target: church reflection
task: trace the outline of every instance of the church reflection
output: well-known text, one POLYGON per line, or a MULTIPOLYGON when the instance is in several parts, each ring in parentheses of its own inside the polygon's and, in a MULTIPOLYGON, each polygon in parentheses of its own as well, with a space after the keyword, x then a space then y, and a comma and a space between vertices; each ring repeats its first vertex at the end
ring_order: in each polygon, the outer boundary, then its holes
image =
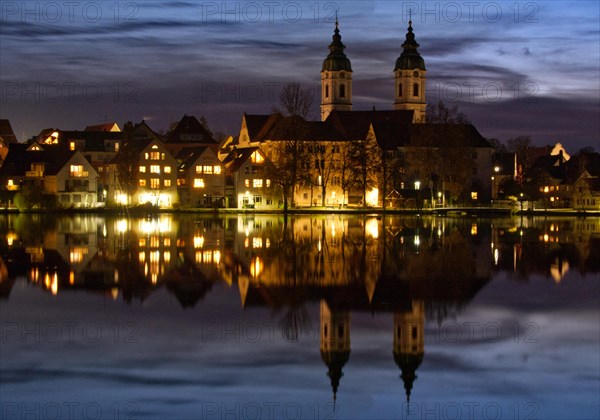
POLYGON ((183 308, 191 308, 208 298, 214 287, 223 286, 239 294, 241 308, 267 307, 284 314, 280 325, 285 338, 296 341, 306 319, 305 305, 317 302, 320 308, 319 344, 322 361, 326 366, 335 402, 345 367, 351 356, 351 313, 389 313, 393 318, 393 355, 408 401, 414 388, 418 369, 425 357, 425 320, 441 322, 452 312, 459 311, 486 285, 495 271, 502 271, 518 281, 527 281, 531 274, 542 274, 551 281, 560 282, 569 270, 578 270, 583 273, 600 271, 600 224, 597 219, 530 220, 504 219, 485 221, 467 218, 332 215, 295 217, 247 215, 224 217, 163 214, 151 217, 128 218, 85 215, 69 217, 9 214, 0 216, 0 297, 7 300, 16 281, 24 281, 53 295, 82 290, 126 302, 143 301, 161 288, 172 294, 183 308))

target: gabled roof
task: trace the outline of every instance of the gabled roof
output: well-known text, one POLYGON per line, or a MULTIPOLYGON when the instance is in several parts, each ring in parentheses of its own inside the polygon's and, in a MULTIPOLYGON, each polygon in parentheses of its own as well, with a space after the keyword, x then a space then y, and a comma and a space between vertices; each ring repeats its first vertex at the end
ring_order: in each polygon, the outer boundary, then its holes
POLYGON ((194 164, 207 150, 211 151, 217 160, 216 156, 212 148, 205 146, 200 146, 202 147, 185 148, 180 151, 176 156, 177 161, 180 162, 179 169, 184 169, 188 168, 194 164))
POLYGON ((80 152, 74 151, 68 151, 58 148, 46 148, 45 150, 33 151, 28 151, 28 144, 10 144, 8 153, 0 170, 0 176, 25 176, 27 171, 31 171, 31 165, 37 163, 44 163, 44 175, 56 175, 75 154, 80 152))
POLYGON ((186 143, 209 144, 219 144, 200 122, 198 119, 193 116, 189 116, 185 115, 166 136, 165 143, 186 143))
POLYGON ((332 111, 327 118, 326 122, 342 134, 343 140, 365 140, 372 124, 376 122, 383 137, 385 137, 384 132, 393 128, 398 130, 407 131, 411 124, 413 117, 413 111, 397 111, 393 110, 381 111, 372 110, 374 111, 332 111))
POLYGON ((2 142, 6 145, 13 143, 17 143, 17 139, 14 133, 9 120, 7 119, 0 119, 0 142, 2 142))
POLYGON ((258 151, 262 154, 258 147, 250 147, 246 148, 239 148, 232 151, 223 161, 223 163, 229 171, 236 172, 240 169, 243 164, 249 159, 254 151, 258 151))
POLYGON ((115 132, 120 132, 121 130, 117 123, 115 122, 110 122, 106 123, 95 125, 86 126, 85 131, 94 131, 115 132))
POLYGON ((457 147, 486 148, 493 149, 493 147, 478 131, 472 124, 434 124, 428 123, 426 124, 412 124, 410 130, 410 146, 417 147, 457 147))
POLYGON ((295 116, 293 117, 281 117, 267 130, 261 131, 260 135, 257 140, 262 141, 271 140, 278 141, 320 141, 343 140, 342 135, 329 124, 327 122, 315 121, 307 121, 300 117, 295 116))
POLYGON ((85 142, 84 151, 95 151, 102 152, 106 150, 105 140, 116 141, 121 141, 123 138, 123 133, 119 131, 66 131, 58 130, 59 135, 58 139, 59 143, 67 147, 70 141, 79 140, 85 142))
POLYGON ((275 124, 285 117, 279 113, 276 113, 268 115, 249 115, 244 113, 243 117, 245 121, 250 143, 251 142, 263 141, 268 132, 272 129, 275 124))

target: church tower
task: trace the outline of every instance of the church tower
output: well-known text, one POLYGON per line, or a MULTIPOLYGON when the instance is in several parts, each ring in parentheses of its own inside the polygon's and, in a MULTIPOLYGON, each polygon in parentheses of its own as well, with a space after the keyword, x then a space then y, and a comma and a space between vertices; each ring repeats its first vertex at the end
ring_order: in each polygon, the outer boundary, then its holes
POLYGON ((342 376, 343 376, 342 369, 349 359, 350 351, 350 313, 346 311, 340 312, 331 311, 326 301, 322 299, 320 309, 320 347, 321 357, 323 361, 327 366, 333 392, 333 398, 335 403, 337 390, 342 376))
POLYGON ((321 74, 322 85, 321 100, 321 120, 324 121, 333 110, 352 111, 352 70, 350 61, 346 56, 344 52, 345 46, 342 42, 337 18, 332 42, 329 46, 330 53, 323 63, 321 74))
POLYGON ((405 41, 402 45, 403 51, 397 60, 394 71, 395 81, 395 95, 394 110, 414 110, 413 123, 425 123, 426 107, 425 89, 426 87, 426 71, 424 59, 420 55, 418 51, 419 44, 416 41, 412 26, 412 21, 410 19, 405 41))
POLYGON ((407 403, 409 401, 413 383, 417 377, 416 372, 417 368, 421 365, 424 355, 424 330, 425 326, 424 301, 411 301, 411 312, 399 312, 394 314, 394 326, 393 349, 394 360, 401 370, 401 379, 403 380, 406 393, 407 403))

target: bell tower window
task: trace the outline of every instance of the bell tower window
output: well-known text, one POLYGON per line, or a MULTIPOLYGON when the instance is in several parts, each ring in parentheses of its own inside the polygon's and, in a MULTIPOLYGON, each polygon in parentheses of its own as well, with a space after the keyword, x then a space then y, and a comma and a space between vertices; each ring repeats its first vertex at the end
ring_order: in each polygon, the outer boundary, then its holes
POLYGON ((345 86, 346 85, 342 84, 340 86, 340 92, 339 90, 340 96, 339 94, 340 98, 345 98, 345 94, 346 94, 345 90, 345 86))
POLYGON ((419 95, 419 86, 416 82, 413 86, 413 95, 414 97, 418 97, 419 95))
POLYGON ((398 97, 400 97, 400 99, 403 95, 403 86, 401 82, 398 86, 398 97))
POLYGON ((328 98, 329 96, 329 85, 326 85, 325 88, 325 98, 328 98))

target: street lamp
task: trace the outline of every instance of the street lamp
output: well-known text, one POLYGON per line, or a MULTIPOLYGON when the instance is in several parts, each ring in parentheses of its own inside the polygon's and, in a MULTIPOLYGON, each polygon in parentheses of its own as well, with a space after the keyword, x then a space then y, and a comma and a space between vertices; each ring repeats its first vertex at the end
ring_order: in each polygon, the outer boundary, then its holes
POLYGON ((417 209, 419 208, 420 194, 420 190, 421 182, 417 180, 414 183, 415 190, 417 190, 417 200, 416 205, 417 209))

